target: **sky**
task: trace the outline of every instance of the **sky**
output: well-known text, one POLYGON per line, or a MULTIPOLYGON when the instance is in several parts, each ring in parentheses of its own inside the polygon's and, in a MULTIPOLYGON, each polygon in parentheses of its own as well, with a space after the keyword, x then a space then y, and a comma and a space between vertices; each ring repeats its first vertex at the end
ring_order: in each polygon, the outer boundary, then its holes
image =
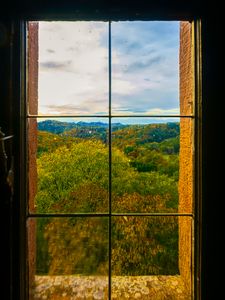
MULTIPOLYGON (((38 109, 40 115, 94 115, 101 116, 109 113, 109 40, 108 36, 109 26, 107 22, 39 22, 39 86, 38 90, 39 100, 38 109)), ((133 115, 137 114, 150 115, 169 115, 179 114, 179 80, 178 76, 179 58, 179 22, 171 21, 140 21, 126 22, 111 22, 111 60, 112 64, 111 81, 111 109, 112 115, 133 115)))

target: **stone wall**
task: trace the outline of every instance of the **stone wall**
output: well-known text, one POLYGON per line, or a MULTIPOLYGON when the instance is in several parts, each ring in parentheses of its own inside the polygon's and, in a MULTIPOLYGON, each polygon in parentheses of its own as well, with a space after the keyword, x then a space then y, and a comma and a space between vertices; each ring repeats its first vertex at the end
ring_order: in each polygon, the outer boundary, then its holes
MULTIPOLYGON (((180 151, 179 174, 179 213, 192 213, 193 209, 193 137, 194 139, 193 130, 193 118, 181 118, 180 123, 180 151)), ((180 111, 181 115, 192 115, 194 107, 193 108, 194 100, 194 78, 193 65, 194 67, 193 58, 193 39, 192 24, 189 22, 180 22, 180 60, 179 64, 180 72, 180 111)), ((192 260, 192 217, 179 217, 179 265, 180 273, 184 280, 188 289, 191 289, 192 260)))
MULTIPOLYGON (((28 25, 28 70, 27 77, 28 75, 28 82, 27 97, 29 114, 36 115, 38 110, 38 22, 29 22, 28 25)), ((29 119, 27 124, 28 134, 28 156, 29 160, 28 165, 28 185, 29 201, 28 205, 30 211, 34 212, 35 208, 35 198, 37 190, 37 166, 36 162, 37 146, 37 119, 29 119)), ((30 219, 27 225, 28 231, 28 248, 27 250, 29 254, 28 256, 29 278, 29 284, 34 282, 36 259, 36 227, 35 220, 30 219)), ((30 295, 30 300, 32 299, 32 295, 30 295)))
MULTIPOLYGON (((112 277, 112 300, 122 300, 126 299, 135 300, 137 299, 142 300, 189 300, 191 299, 185 288, 184 282, 181 276, 116 276, 112 277)), ((36 276, 35 284, 35 292, 34 299, 37 300, 95 300, 108 300, 108 278, 103 276, 75 276, 36 276)))

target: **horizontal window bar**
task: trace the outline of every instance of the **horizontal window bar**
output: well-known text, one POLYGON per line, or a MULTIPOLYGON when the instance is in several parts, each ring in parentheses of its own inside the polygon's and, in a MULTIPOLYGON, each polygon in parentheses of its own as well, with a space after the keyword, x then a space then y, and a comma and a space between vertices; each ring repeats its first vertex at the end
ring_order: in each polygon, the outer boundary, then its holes
POLYGON ((44 118, 109 118, 109 115, 27 115, 27 118, 41 118, 39 119, 44 118))
POLYGON ((128 216, 126 217, 131 216, 164 216, 182 216, 187 217, 185 216, 193 217, 194 219, 194 214, 190 213, 111 213, 113 214, 105 213, 45 213, 36 213, 38 214, 33 213, 27 215, 27 218, 34 218, 53 217, 105 217, 128 216))
POLYGON ((111 216, 188 216, 193 217, 195 216, 191 213, 112 213, 111 216))
POLYGON ((32 213, 27 215, 27 218, 34 218, 51 217, 109 217, 110 215, 111 214, 105 213, 40 213, 34 214, 36 213, 32 213))
POLYGON ((194 116, 192 115, 137 115, 139 114, 131 115, 115 115, 111 114, 113 115, 27 115, 27 118, 68 118, 194 118, 194 116))

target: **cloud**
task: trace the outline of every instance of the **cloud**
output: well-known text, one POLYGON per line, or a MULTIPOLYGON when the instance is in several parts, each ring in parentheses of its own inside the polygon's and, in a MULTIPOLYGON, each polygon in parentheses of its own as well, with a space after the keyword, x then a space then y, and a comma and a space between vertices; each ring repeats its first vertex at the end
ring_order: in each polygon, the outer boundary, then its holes
POLYGON ((91 111, 90 107, 85 109, 83 105, 82 106, 69 104, 65 104, 59 105, 52 104, 50 105, 46 105, 46 107, 48 111, 50 114, 65 115, 78 115, 82 113, 85 114, 90 114, 91 112, 91 111))
MULTIPOLYGON (((108 22, 40 22, 39 31, 39 112, 45 114, 78 114, 100 114, 108 112, 108 22)), ((112 107, 115 113, 141 113, 165 111, 172 112, 179 108, 178 89, 178 51, 179 41, 178 22, 112 22, 112 107)))
POLYGON ((67 60, 69 61, 62 62, 52 61, 48 61, 39 63, 39 68, 40 66, 41 71, 46 70, 48 70, 49 72, 50 69, 55 71, 56 70, 68 70, 68 67, 70 67, 72 63, 72 60, 67 60))
POLYGON ((180 112, 178 107, 174 108, 166 109, 160 108, 150 109, 150 110, 146 112, 146 114, 153 115, 179 115, 180 112))
POLYGON ((155 64, 157 64, 163 60, 163 57, 161 56, 156 56, 151 58, 150 58, 144 61, 145 60, 140 61, 136 61, 127 66, 127 69, 125 71, 126 73, 133 72, 141 71, 141 70, 152 67, 155 64))
POLYGON ((39 112, 43 114, 56 113, 70 114, 77 113, 90 113, 88 112, 97 113, 107 110, 108 90, 108 56, 107 41, 104 36, 108 29, 108 24, 104 22, 40 22, 39 31, 39 108, 39 112), (104 99, 101 104, 97 104, 100 99, 104 99), (49 51, 47 50, 51 49, 55 52, 49 51))
POLYGON ((99 115, 103 114, 107 114, 108 112, 107 102, 106 99, 102 99, 97 101, 87 100, 79 104, 53 104, 49 104, 45 105, 45 107, 49 113, 49 114, 76 115, 92 115, 96 114, 99 115))
POLYGON ((47 49, 45 50, 49 53, 54 53, 56 52, 52 49, 47 49))
POLYGON ((60 105, 56 105, 52 104, 48 105, 48 104, 44 106, 48 109, 49 114, 59 114, 66 115, 75 114, 75 111, 81 109, 78 107, 70 104, 60 105))
POLYGON ((112 94, 112 112, 116 114, 123 114, 125 110, 123 109, 129 109, 130 113, 137 113, 153 114, 153 113, 157 114, 161 114, 161 112, 164 114, 175 114, 179 113, 179 102, 178 97, 176 91, 160 91, 158 92, 154 90, 142 90, 144 91, 133 93, 132 95, 128 96, 117 94, 112 94))
POLYGON ((113 98, 112 107, 115 113, 122 113, 128 111, 131 113, 172 114, 179 112, 179 97, 178 93, 179 87, 178 75, 179 61, 178 63, 179 39, 178 22, 117 22, 113 31, 113 51, 112 100, 113 98), (123 86, 129 87, 129 89, 123 89, 121 82, 123 82, 123 86))

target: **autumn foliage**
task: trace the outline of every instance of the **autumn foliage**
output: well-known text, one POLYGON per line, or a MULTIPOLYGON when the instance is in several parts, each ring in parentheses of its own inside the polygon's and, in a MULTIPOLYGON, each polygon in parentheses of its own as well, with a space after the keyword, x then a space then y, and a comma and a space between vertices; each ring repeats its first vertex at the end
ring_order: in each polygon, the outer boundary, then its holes
POLYGON ((91 216, 84 216, 53 218, 40 218, 37 222, 37 254, 36 273, 57 275, 58 274, 107 275, 109 259, 109 238, 111 243, 111 253, 112 275, 119 275, 178 274, 178 222, 176 217, 166 216, 134 216, 122 215, 128 213, 166 213, 177 212, 178 200, 179 130, 179 124, 154 124, 149 125, 123 127, 113 132, 112 139, 111 158, 110 155, 107 134, 102 139, 96 128, 97 135, 93 134, 91 138, 86 136, 73 136, 74 132, 63 134, 54 134, 49 132, 39 131, 38 139, 39 143, 37 160, 38 166, 38 192, 36 198, 36 213, 91 213, 91 216), (107 215, 111 209, 116 215, 109 218, 107 215), (96 217, 96 213, 105 215, 96 217))

